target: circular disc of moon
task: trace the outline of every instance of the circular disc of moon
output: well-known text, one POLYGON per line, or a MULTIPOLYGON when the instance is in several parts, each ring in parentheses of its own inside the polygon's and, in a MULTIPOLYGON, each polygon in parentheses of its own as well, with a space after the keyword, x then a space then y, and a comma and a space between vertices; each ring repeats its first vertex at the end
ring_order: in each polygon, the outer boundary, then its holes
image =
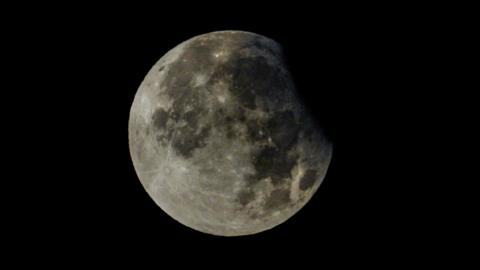
POLYGON ((254 234, 277 226, 291 217, 307 203, 318 188, 324 178, 331 159, 332 145, 299 98, 284 59, 281 46, 273 40, 257 34, 239 31, 220 31, 194 37, 178 45, 162 57, 150 70, 136 93, 130 112, 129 127, 129 147, 134 166, 141 183, 155 203, 172 218, 189 227, 208 234, 227 236, 254 234))

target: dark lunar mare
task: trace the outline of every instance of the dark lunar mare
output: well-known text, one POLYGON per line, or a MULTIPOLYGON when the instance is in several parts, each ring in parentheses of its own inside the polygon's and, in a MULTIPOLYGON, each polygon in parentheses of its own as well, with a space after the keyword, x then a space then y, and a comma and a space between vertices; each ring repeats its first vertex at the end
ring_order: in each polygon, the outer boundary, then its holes
MULTIPOLYGON (((292 111, 288 110, 278 112, 260 102, 258 106, 256 100, 261 99, 281 100, 288 86, 283 75, 277 67, 270 64, 264 56, 247 57, 236 50, 229 56, 229 61, 215 65, 212 61, 212 55, 217 47, 222 44, 215 40, 194 41, 181 57, 187 61, 177 61, 171 65, 167 79, 164 83, 168 95, 173 101, 172 107, 168 112, 160 108, 153 115, 153 122, 155 127, 160 130, 168 130, 165 134, 157 136, 157 140, 165 146, 170 140, 174 149, 178 154, 186 158, 192 157, 193 151, 206 145, 205 139, 209 136, 211 126, 199 126, 199 118, 204 117, 205 91, 218 82, 227 82, 231 85, 230 92, 238 100, 239 108, 235 114, 227 114, 220 107, 215 112, 213 126, 218 127, 223 127, 227 138, 233 139, 239 136, 232 127, 239 122, 247 126, 247 139, 250 143, 261 145, 253 154, 252 161, 256 172, 245 179, 248 185, 254 185, 263 179, 269 177, 275 186, 280 185, 290 177, 290 172, 297 162, 298 154, 288 154, 297 141, 300 128, 292 111), (211 76, 202 89, 197 89, 191 85, 194 74, 211 70, 211 76), (245 117, 245 110, 254 110, 257 109, 270 113, 270 118, 266 120, 245 117), (168 121, 173 125, 185 120, 186 125, 172 129, 167 127, 168 121), (191 106, 191 110, 186 111, 187 106, 191 106), (273 145, 268 144, 270 138, 273 145), (174 76, 181 73, 183 76, 174 76)), ((267 200, 265 207, 270 209, 274 201, 276 205, 283 205, 290 200, 286 195, 289 190, 279 189, 273 192, 267 200)), ((251 38, 241 49, 259 49, 264 51, 268 54, 274 54, 273 50, 266 46, 257 38, 251 38)), ((253 191, 239 193, 237 200, 243 205, 255 199, 253 191)), ((309 186, 305 184, 301 187, 309 186)))

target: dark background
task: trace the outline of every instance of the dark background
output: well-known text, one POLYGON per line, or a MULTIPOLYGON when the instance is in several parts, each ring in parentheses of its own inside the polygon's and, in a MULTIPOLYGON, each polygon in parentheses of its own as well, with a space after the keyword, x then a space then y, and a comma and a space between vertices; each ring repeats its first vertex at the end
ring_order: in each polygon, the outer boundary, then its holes
POLYGON ((26 113, 20 126, 29 130, 26 135, 33 165, 21 169, 22 173, 35 175, 24 183, 24 196, 18 200, 14 224, 17 249, 47 250, 51 255, 60 254, 80 262, 95 257, 131 258, 164 262, 172 256, 181 254, 185 263, 195 254, 194 263, 220 257, 242 262, 256 260, 292 261, 306 262, 338 259, 337 263, 386 260, 399 263, 406 257, 422 257, 427 246, 436 242, 434 229, 428 221, 436 209, 425 195, 427 174, 418 168, 428 166, 423 158, 430 138, 420 131, 432 122, 426 104, 436 97, 428 82, 440 78, 430 69, 443 61, 435 57, 438 49, 432 40, 444 24, 415 13, 396 13, 392 8, 379 13, 369 8, 345 7, 333 10, 316 7, 283 8, 248 6, 196 11, 197 7, 186 4, 189 8, 112 6, 108 7, 53 7, 49 13, 31 11, 30 23, 22 24, 19 18, 9 21, 19 28, 10 30, 11 55, 18 59, 12 68, 18 74, 17 85, 33 90, 20 94, 33 112, 26 113), (180 224, 163 212, 147 195, 136 176, 128 150, 128 116, 135 93, 147 72, 160 57, 179 43, 196 35, 219 30, 243 30, 265 35, 282 44, 298 90, 334 144, 333 159, 324 182, 309 203, 288 221, 270 230, 251 236, 228 238, 203 234, 180 224))

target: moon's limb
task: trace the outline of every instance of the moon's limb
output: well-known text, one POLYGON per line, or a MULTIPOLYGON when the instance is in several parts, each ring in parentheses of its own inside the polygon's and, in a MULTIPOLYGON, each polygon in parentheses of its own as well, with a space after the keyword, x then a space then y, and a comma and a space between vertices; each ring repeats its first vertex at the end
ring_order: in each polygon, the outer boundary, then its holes
POLYGON ((320 185, 325 175, 331 158, 332 146, 304 108, 297 96, 289 73, 284 64, 281 47, 271 39, 252 33, 236 31, 221 31, 198 36, 184 42, 170 51, 154 65, 141 84, 131 108, 129 124, 129 143, 133 163, 140 180, 152 199, 170 216, 185 225, 206 233, 229 236, 251 234, 269 229, 285 221, 305 205, 320 185))

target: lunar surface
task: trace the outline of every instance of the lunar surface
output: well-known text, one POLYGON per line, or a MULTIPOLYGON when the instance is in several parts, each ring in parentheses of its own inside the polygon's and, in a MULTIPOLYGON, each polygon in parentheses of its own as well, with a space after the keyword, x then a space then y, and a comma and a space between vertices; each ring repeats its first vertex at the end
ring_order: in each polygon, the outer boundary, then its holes
POLYGON ((281 46, 273 40, 257 34, 239 31, 220 31, 194 37, 178 45, 161 58, 148 73, 136 93, 130 113, 129 126, 129 142, 131 157, 138 176, 144 188, 160 208, 177 221, 193 229, 210 234, 228 236, 254 234, 271 228, 287 220, 307 203, 320 185, 326 174, 332 156, 332 146, 299 98, 284 59, 281 46))

